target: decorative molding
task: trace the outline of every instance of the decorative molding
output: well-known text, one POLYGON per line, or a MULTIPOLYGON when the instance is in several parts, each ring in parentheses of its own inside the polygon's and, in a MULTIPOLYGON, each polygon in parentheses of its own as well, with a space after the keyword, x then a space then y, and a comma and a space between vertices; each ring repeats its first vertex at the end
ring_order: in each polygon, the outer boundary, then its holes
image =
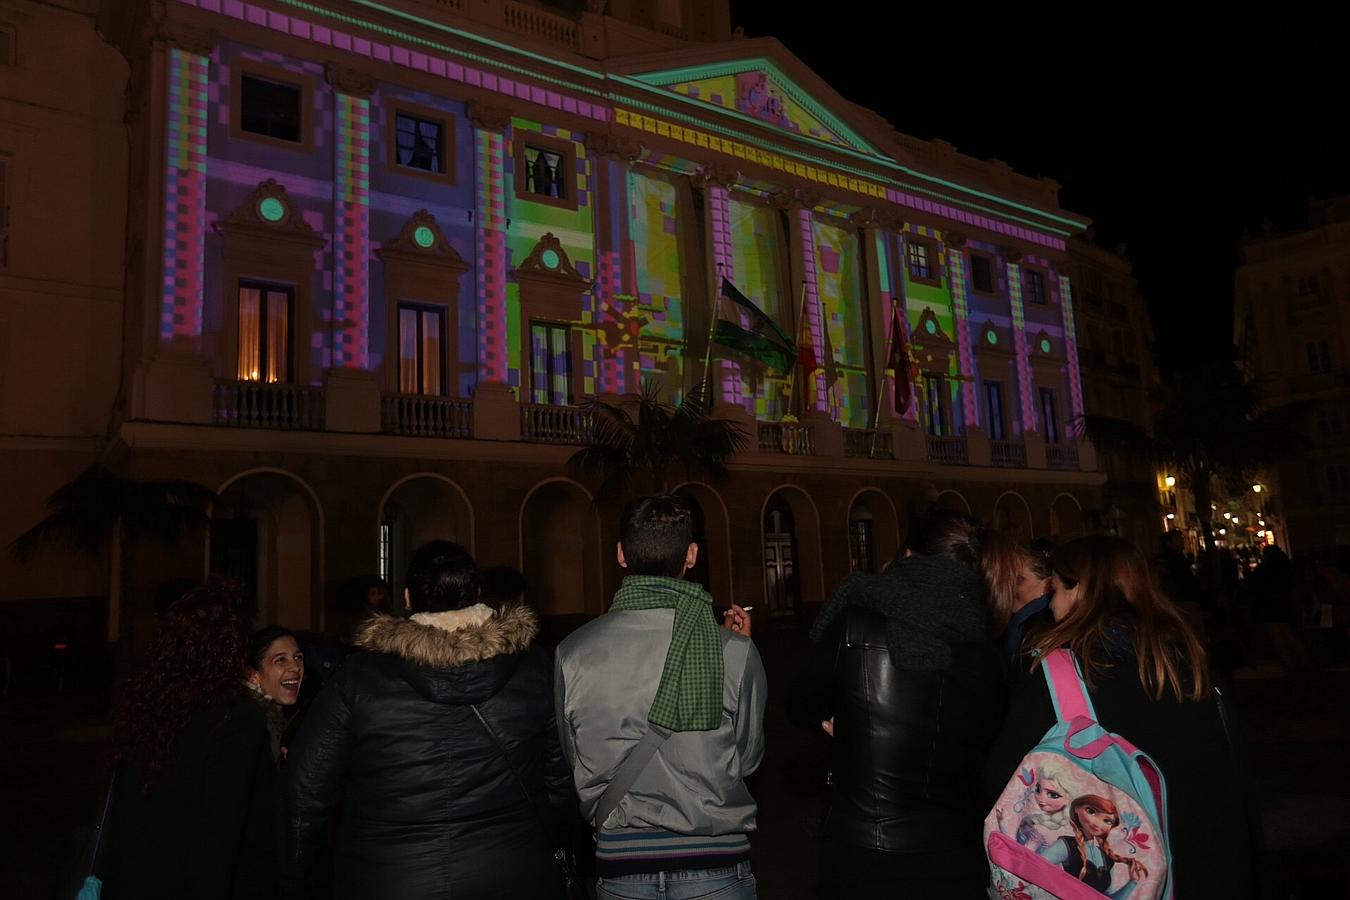
POLYGON ((576 271, 560 241, 555 235, 550 232, 543 235, 527 257, 515 268, 514 273, 517 280, 536 280, 559 286, 574 287, 579 290, 587 290, 591 283, 576 271), (549 253, 554 254, 555 264, 550 267, 547 262, 549 253))
POLYGON ((788 211, 805 209, 812 210, 820 204, 820 195, 812 189, 795 186, 779 191, 773 195, 773 203, 780 209, 788 211))
POLYGON ((923 311, 912 333, 911 343, 916 345, 921 346, 927 341, 933 340, 943 342, 948 345, 954 345, 954 340, 942 328, 936 316, 931 307, 927 307, 923 311), (928 329, 931 322, 932 330, 928 329))
POLYGON ((342 93, 358 97, 369 98, 376 90, 377 80, 373 75, 363 70, 328 62, 325 66, 325 73, 328 83, 342 93))
POLYGON ((949 248, 958 249, 963 249, 968 240, 964 232, 954 231, 943 231, 944 244, 949 248))
POLYGON ((712 161, 700 165, 693 175, 692 180, 695 187, 701 189, 711 186, 716 186, 729 189, 735 185, 740 177, 740 172, 733 166, 722 161, 712 161))
POLYGON ((295 209, 284 187, 274 179, 268 179, 257 186, 244 202, 215 223, 215 230, 225 235, 238 234, 251 235, 271 240, 278 238, 320 246, 325 242, 325 238, 311 227, 295 209), (275 200, 281 204, 282 216, 274 222, 264 218, 261 211, 264 201, 275 200))
POLYGON ((468 105, 467 110, 468 116, 476 128, 492 131, 505 131, 510 124, 511 118, 511 112, 506 108, 484 104, 472 100, 468 105))
POLYGON ((1000 253, 1008 263, 1020 265, 1023 257, 1022 250, 1009 246, 1000 247, 1000 253))
POLYGON ((586 147, 591 154, 617 158, 630 163, 641 157, 645 149, 641 143, 630 136, 606 132, 591 132, 587 134, 586 147))
POLYGON ((468 270, 470 266, 447 240, 430 211, 423 209, 416 212, 406 221, 397 235, 384 243, 375 252, 378 258, 386 262, 392 261, 409 262, 443 266, 458 274, 468 270), (428 247, 418 242, 419 232, 423 229, 429 230, 432 240, 428 247))
POLYGON ((168 18, 164 18, 156 22, 153 36, 156 40, 163 41, 177 47, 185 52, 205 56, 210 55, 218 41, 217 32, 213 29, 188 24, 168 18))

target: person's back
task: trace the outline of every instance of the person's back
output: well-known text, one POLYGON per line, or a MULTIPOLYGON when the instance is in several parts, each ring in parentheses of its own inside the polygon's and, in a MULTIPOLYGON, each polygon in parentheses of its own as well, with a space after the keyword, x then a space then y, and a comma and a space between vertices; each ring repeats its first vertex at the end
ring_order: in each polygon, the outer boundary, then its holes
MULTIPOLYGON (((1219 694, 1209 688, 1204 651, 1179 614, 1151 587, 1142 557, 1121 539, 1096 536, 1070 542, 1056 554, 1055 624, 1034 645, 1040 654, 1059 646, 1071 648, 1089 680, 1091 702, 1102 727, 1123 737, 1150 757, 1162 772, 1167 792, 1167 827, 1172 859, 1172 891, 1175 896, 1251 897, 1257 895, 1259 832, 1238 737, 1219 694), (1140 655, 1156 683, 1146 684, 1140 670, 1140 655)), ((1039 667, 1023 675, 1013 695, 1006 726, 991 749, 982 778, 982 792, 990 806, 1013 776, 1025 755, 1057 720, 1045 679, 1039 667)))
POLYGON ((803 728, 825 725, 830 733, 831 806, 822 824, 821 897, 851 897, 896 890, 931 896, 979 896, 984 885, 976 784, 986 752, 1003 721, 1007 661, 991 638, 984 567, 1008 569, 1008 580, 1016 576, 1016 553, 1010 543, 959 514, 939 513, 926 518, 916 531, 910 550, 920 551, 895 561, 880 575, 853 575, 837 587, 811 631, 818 644, 808 668, 795 680, 788 715, 803 728))
POLYGON ((695 557, 688 512, 674 497, 638 500, 625 511, 619 561, 639 574, 626 577, 610 612, 577 630, 559 645, 556 661, 555 702, 564 751, 570 761, 583 816, 596 824, 599 897, 665 897, 671 884, 728 898, 754 898, 754 881, 749 869, 749 834, 756 829, 756 805, 743 780, 762 760, 765 677, 758 654, 750 639, 718 627, 711 613, 711 598, 697 585, 679 580, 695 557), (630 756, 648 735, 668 733, 623 796, 610 795, 611 812, 596 809, 630 756), (672 565, 646 566, 644 533, 656 533, 657 554, 672 565))
POLYGON ((942 670, 907 670, 894 667, 887 646, 887 622, 875 612, 856 610, 846 613, 841 633, 833 708, 834 728, 830 766, 835 788, 825 828, 843 843, 885 851, 917 854, 949 852, 964 845, 977 864, 979 809, 974 785, 988 748, 1002 723, 1005 706, 1002 684, 1006 662, 989 640, 952 645, 952 665, 942 670))
POLYGON ((249 899, 257 892, 272 892, 275 882, 275 845, 271 833, 274 777, 267 725, 262 711, 241 689, 236 698, 196 711, 173 741, 172 749, 149 790, 142 790, 145 768, 133 765, 123 768, 116 779, 104 895, 110 899, 175 900, 186 895, 249 899))
MULTIPOLYGON (((552 713, 551 668, 546 655, 531 645, 539 627, 532 612, 520 605, 494 612, 481 604, 460 605, 418 613, 412 618, 377 617, 366 624, 356 639, 367 652, 357 654, 330 680, 314 704, 288 761, 286 800, 287 854, 283 886, 287 896, 312 896, 321 880, 317 868, 323 847, 325 824, 340 804, 342 813, 335 851, 337 896, 468 900, 489 897, 557 897, 560 876, 551 857, 564 810, 575 803, 559 751, 552 713)), ((476 581, 467 598, 477 598, 476 581)))

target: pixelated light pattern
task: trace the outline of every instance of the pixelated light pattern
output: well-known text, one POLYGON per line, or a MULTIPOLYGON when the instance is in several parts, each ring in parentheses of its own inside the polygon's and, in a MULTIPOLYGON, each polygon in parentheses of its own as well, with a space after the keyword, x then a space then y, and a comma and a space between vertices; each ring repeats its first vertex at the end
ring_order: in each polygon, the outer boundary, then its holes
MULTIPOLYGON (((519 354, 518 344, 512 347, 507 315, 506 290, 507 262, 505 232, 504 153, 505 139, 500 132, 478 128, 475 133, 478 157, 477 172, 477 215, 475 220, 478 255, 477 286, 479 332, 478 360, 480 381, 509 385, 510 356, 519 354)), ((514 334, 519 335, 518 324, 514 334)))
POLYGON ((669 395, 678 396, 683 379, 683 360, 686 350, 684 283, 685 251, 679 214, 682 190, 688 190, 687 181, 681 184, 660 173, 631 170, 627 173, 628 229, 636 288, 636 296, 614 310, 609 317, 632 326, 614 331, 636 345, 626 349, 628 355, 637 357, 640 379, 661 384, 669 395), (637 341, 631 341, 632 332, 637 330, 637 341))
POLYGON ((1006 264, 1010 305, 1012 315, 1014 347, 1017 364, 1018 386, 1021 402, 1021 424, 1024 433, 1037 431, 1034 403, 1035 395, 1029 349, 1027 345, 1025 317, 1021 287, 1021 266, 1008 260, 1006 264))
MULTIPOLYGON (((823 363, 825 350, 824 317, 821 307, 820 276, 816 251, 813 212, 809 209, 797 209, 796 214, 796 223, 802 254, 803 271, 806 282, 805 323, 796 337, 799 344, 809 336, 810 343, 817 356, 817 364, 823 363)), ((811 409, 829 414, 830 404, 825 368, 821 364, 814 373, 799 372, 798 376, 803 382, 802 389, 811 400, 811 409)))
POLYGON ((1058 280, 1064 327, 1065 345, 1065 352, 1068 364, 1068 370, 1072 408, 1072 416, 1075 420, 1084 414, 1084 406, 1080 366, 1078 358, 1071 283, 1069 275, 1059 274, 1058 280))
MULTIPOLYGON (((710 182, 707 188, 706 213, 712 226, 713 238, 713 252, 715 271, 733 283, 737 282, 730 226, 730 196, 727 187, 710 182)), ((744 405, 741 388, 742 379, 738 363, 725 357, 725 350, 714 345, 711 349, 712 359, 712 378, 718 387, 717 394, 720 402, 735 405, 744 405)), ((714 315, 720 309, 723 315, 732 315, 730 304, 721 302, 715 295, 713 301, 714 315)), ((720 294, 720 281, 714 288, 714 294, 720 294)))
POLYGON ((370 103, 368 99, 340 93, 336 97, 335 144, 336 151, 335 184, 336 196, 333 281, 334 324, 333 331, 333 368, 369 369, 369 277, 371 249, 370 228, 370 103))
POLYGON ((206 221, 206 178, 209 57, 171 48, 168 56, 166 134, 167 146, 165 174, 161 302, 159 328, 160 341, 166 344, 181 344, 190 349, 200 349, 203 318, 203 286, 206 221))
MULTIPOLYGON (((508 273, 527 258, 546 233, 555 235, 577 273, 590 281, 595 274, 595 235, 593 197, 590 181, 590 162, 582 134, 565 128, 517 117, 512 119, 510 130, 503 147, 503 191, 508 210, 509 228, 503 222, 504 272, 508 273), (576 161, 565 190, 577 201, 575 210, 537 202, 517 190, 515 179, 516 142, 530 143, 532 134, 570 143, 576 161)), ((552 348, 554 369, 570 367, 570 374, 584 396, 571 398, 577 403, 600 388, 600 365, 605 355, 595 332, 600 301, 594 289, 582 292, 582 318, 570 324, 576 329, 576 343, 581 351, 566 358, 552 348)), ((520 285, 509 277, 505 289, 506 306, 507 382, 516 385, 521 384, 523 336, 530 325, 522 320, 520 285)), ((532 347, 535 357, 543 352, 543 347, 532 347)))
POLYGON ((958 373, 961 377, 960 401, 966 425, 972 427, 979 425, 977 392, 975 386, 974 357, 970 335, 964 252, 956 248, 949 248, 946 253, 952 302, 952 308, 956 331, 955 338, 957 349, 958 373))
POLYGON ((817 217, 812 220, 820 311, 823 319, 823 343, 816 346, 818 360, 823 367, 831 417, 846 427, 865 428, 870 424, 870 393, 866 363, 866 329, 863 297, 861 248, 857 231, 850 227, 836 225, 817 217))
MULTIPOLYGON (((793 298, 782 283, 782 272, 786 270, 785 247, 777 210, 761 204, 732 199, 728 206, 736 287, 790 335, 792 331, 791 323, 797 315, 793 298)), ((791 408, 788 394, 790 373, 773 370, 755 360, 745 358, 740 361, 742 377, 742 399, 747 412, 762 421, 777 421, 791 408)), ((724 315, 736 313, 728 306, 723 309, 724 315)), ((749 325, 742 316, 741 325, 749 325)))
POLYGON ((851 142, 839 135, 792 96, 792 90, 763 70, 755 70, 698 79, 669 86, 676 93, 723 108, 734 110, 787 131, 839 146, 854 146, 851 142))

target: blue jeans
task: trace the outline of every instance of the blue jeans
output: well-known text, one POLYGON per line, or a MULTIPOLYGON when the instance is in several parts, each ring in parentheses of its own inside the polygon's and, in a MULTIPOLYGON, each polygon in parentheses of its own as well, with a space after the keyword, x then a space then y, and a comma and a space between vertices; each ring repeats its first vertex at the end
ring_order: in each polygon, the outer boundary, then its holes
POLYGON ((756 883, 747 860, 734 866, 715 869, 685 870, 597 879, 597 900, 757 900, 756 883))

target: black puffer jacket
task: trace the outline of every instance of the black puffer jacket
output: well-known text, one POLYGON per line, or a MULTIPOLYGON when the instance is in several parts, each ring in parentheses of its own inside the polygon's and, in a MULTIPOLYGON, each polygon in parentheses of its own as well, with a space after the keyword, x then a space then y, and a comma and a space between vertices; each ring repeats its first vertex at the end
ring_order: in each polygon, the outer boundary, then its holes
POLYGON ((821 720, 835 719, 831 746, 832 800, 823 830, 827 840, 847 847, 900 854, 935 854, 947 860, 966 851, 979 863, 982 811, 977 806, 977 780, 986 753, 1004 719, 1006 666, 996 646, 986 637, 982 578, 970 569, 944 558, 916 556, 897 561, 882 575, 853 576, 838 587, 812 633, 820 640, 810 668, 797 682, 790 704, 790 718, 805 727, 819 728, 821 720))
POLYGON ((461 611, 419 615, 409 620, 378 616, 362 629, 357 642, 369 651, 350 658, 319 694, 289 755, 283 803, 286 824, 283 897, 316 896, 327 821, 341 807, 335 850, 335 896, 371 900, 472 900, 476 898, 550 898, 560 896, 559 877, 552 855, 556 839, 545 836, 539 813, 549 819, 555 835, 577 807, 553 716, 550 660, 532 644, 539 623, 527 608, 513 605, 488 618, 486 606, 461 611), (535 802, 529 804, 501 751, 472 710, 474 704, 507 749, 535 802))

